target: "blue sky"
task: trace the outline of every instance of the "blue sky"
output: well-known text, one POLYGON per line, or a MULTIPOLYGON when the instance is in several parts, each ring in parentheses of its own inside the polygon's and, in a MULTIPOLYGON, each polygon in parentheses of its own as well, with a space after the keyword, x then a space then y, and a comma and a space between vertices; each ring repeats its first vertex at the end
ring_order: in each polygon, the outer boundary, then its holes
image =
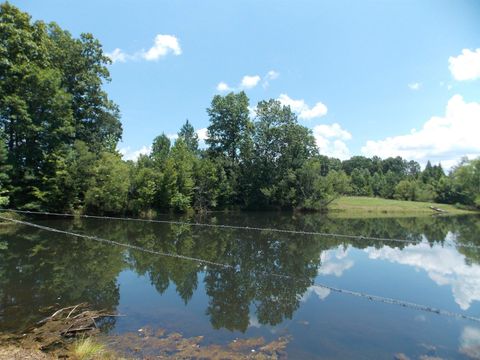
POLYGON ((116 54, 116 61, 110 67, 112 82, 106 86, 111 98, 120 106, 124 130, 123 141, 119 146, 127 157, 133 157, 141 149, 147 149, 155 136, 161 133, 175 134, 187 117, 198 130, 208 126, 207 108, 220 83, 233 89, 244 89, 251 100, 252 109, 260 99, 277 98, 291 105, 300 116, 300 122, 313 130, 322 153, 343 158, 353 155, 382 156, 400 155, 424 163, 428 158, 451 167, 462 155, 480 156, 480 70, 480 1, 443 0, 361 1, 176 1, 88 0, 76 1, 50 0, 34 1, 18 0, 10 2, 38 19, 56 22, 76 36, 83 32, 90 32, 101 41, 107 53, 116 54))

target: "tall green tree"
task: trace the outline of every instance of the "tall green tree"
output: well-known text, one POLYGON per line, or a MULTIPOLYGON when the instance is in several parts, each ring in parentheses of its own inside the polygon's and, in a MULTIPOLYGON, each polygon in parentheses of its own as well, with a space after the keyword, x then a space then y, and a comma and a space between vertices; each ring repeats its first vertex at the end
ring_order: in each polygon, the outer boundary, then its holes
POLYGON ((172 161, 174 169, 176 175, 175 186, 172 196, 170 200, 170 205, 176 210, 181 211, 185 211, 191 208, 193 199, 194 183, 193 174, 195 158, 193 154, 188 147, 182 138, 177 139, 177 140, 172 148, 170 161, 172 161))
POLYGON ((226 179, 223 169, 212 160, 208 158, 202 158, 194 163, 194 178, 195 182, 194 193, 194 207, 198 210, 205 210, 214 208, 218 206, 222 188, 225 184, 222 184, 226 179))
POLYGON ((198 136, 194 128, 190 123, 188 119, 186 121, 183 125, 178 133, 178 137, 182 139, 185 143, 187 147, 192 153, 196 153, 198 150, 198 136))
POLYGON ((452 172, 452 178, 459 196, 460 201, 464 204, 474 206, 480 209, 480 158, 472 160, 464 159, 452 172))
POLYGON ((170 153, 171 143, 170 139, 163 133, 156 137, 153 142, 150 157, 153 161, 156 167, 162 169, 170 153))
MULTIPOLYGON (((288 106, 283 106, 278 100, 259 101, 256 110, 257 115, 255 125, 255 131, 253 139, 253 160, 249 174, 255 183, 252 189, 252 201, 257 204, 272 205, 278 205, 286 207, 294 207, 302 203, 301 196, 298 192, 302 186, 298 184, 298 170, 303 168, 305 163, 311 158, 317 154, 317 148, 312 134, 310 130, 298 124, 297 117, 288 106)), ((303 170, 301 178, 312 180, 303 170)), ((318 163, 318 174, 320 177, 320 163, 318 163)))
POLYGON ((351 174, 351 182, 354 194, 360 196, 373 196, 372 182, 372 178, 368 169, 364 168, 354 168, 351 174))
POLYGON ((93 168, 93 175, 87 191, 85 195, 85 205, 87 212, 102 214, 120 214, 125 212, 127 208, 128 194, 130 186, 129 169, 126 163, 122 161, 120 157, 116 154, 104 152, 96 162, 93 168))
POLYGON ((158 195, 159 189, 162 179, 162 174, 151 167, 147 166, 143 162, 137 161, 138 162, 131 167, 130 178, 131 179, 129 193, 129 210, 136 214, 149 211, 155 208, 155 201, 158 195))
POLYGON ((113 152, 122 135, 122 128, 118 106, 109 99, 107 94, 103 89, 103 84, 110 81, 110 75, 106 66, 112 61, 104 54, 100 42, 88 33, 82 33, 78 39, 74 39, 68 31, 62 30, 56 23, 52 23, 47 26, 50 43, 49 54, 53 67, 59 69, 62 75, 62 86, 71 97, 71 105, 75 126, 74 140, 85 141, 95 152, 106 151, 113 152))
POLYGON ((210 106, 207 110, 210 120, 210 124, 208 127, 208 138, 205 142, 209 145, 209 149, 214 156, 223 155, 229 160, 230 167, 238 164, 240 160, 242 149, 246 142, 247 138, 251 136, 252 128, 252 124, 249 115, 249 100, 244 91, 236 94, 232 92, 225 96, 215 95, 210 106))
POLYGON ((8 3, 2 3, 0 7, 0 126, 5 133, 8 152, 8 162, 11 167, 11 204, 16 207, 39 208, 57 205, 58 197, 55 178, 65 172, 66 160, 75 141, 82 141, 98 155, 103 151, 114 151, 121 134, 118 108, 108 98, 101 85, 110 78, 106 66, 110 61, 104 56, 99 42, 88 34, 82 34, 78 40, 53 23, 48 25, 40 21, 32 22, 30 16, 8 3))

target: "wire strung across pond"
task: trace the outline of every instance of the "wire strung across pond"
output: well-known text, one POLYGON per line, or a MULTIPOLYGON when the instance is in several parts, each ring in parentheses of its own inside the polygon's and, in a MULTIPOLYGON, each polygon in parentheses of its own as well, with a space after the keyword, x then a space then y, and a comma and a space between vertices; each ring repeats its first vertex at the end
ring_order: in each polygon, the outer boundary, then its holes
MULTIPOLYGON (((203 227, 236 230, 259 231, 273 232, 287 234, 329 237, 352 240, 368 240, 386 242, 390 242, 403 243, 408 245, 421 243, 421 241, 417 241, 405 239, 379 237, 375 237, 359 235, 353 235, 333 233, 309 231, 293 230, 273 228, 241 226, 237 225, 215 224, 169 220, 147 219, 124 217, 105 216, 78 214, 61 213, 41 211, 35 211, 11 209, 4 209, 0 208, 0 211, 24 214, 55 216, 68 217, 78 217, 94 219, 116 220, 127 221, 133 221, 149 223, 154 223, 203 227)), ((446 243, 442 245, 476 249, 480 250, 480 245, 470 244, 446 243)))
MULTIPOLYGON (((183 260, 194 261, 203 264, 229 269, 239 270, 241 268, 237 265, 225 264, 211 261, 178 254, 168 253, 143 248, 135 245, 127 244, 90 235, 76 233, 45 226, 29 222, 0 216, 0 220, 9 221, 18 224, 32 227, 47 231, 91 240, 112 245, 119 246, 152 254, 180 259, 183 260)), ((361 292, 344 289, 317 283, 313 285, 338 293, 364 298, 371 301, 394 305, 421 311, 438 314, 444 316, 479 322, 480 324, 480 318, 453 312, 415 303, 397 299, 379 296, 361 292)), ((264 276, 269 276, 300 281, 304 281, 308 278, 301 278, 283 274, 264 272, 264 276)))

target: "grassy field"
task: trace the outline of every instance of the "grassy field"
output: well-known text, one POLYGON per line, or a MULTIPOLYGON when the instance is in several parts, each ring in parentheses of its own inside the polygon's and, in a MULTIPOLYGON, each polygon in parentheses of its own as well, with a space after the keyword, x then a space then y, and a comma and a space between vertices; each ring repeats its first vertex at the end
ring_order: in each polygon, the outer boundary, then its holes
POLYGON ((366 197, 341 197, 330 204, 329 211, 331 215, 343 217, 360 217, 397 216, 420 216, 424 215, 441 214, 429 207, 431 206, 444 210, 446 215, 471 214, 475 212, 459 209, 452 205, 424 202, 418 202, 366 197))

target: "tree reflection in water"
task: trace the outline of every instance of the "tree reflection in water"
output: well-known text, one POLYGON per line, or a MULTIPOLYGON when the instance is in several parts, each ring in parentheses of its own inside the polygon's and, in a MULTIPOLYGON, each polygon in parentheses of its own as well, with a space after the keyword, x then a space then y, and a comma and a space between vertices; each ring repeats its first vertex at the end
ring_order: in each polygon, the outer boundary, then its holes
MULTIPOLYGON (((365 239, 353 240, 325 237, 276 233, 267 231, 232 230, 136 222, 89 220, 68 220, 33 218, 35 222, 75 232, 91 234, 157 251, 183 255, 234 266, 230 268, 207 266, 197 262, 156 255, 135 250, 126 250, 120 247, 19 226, 4 226, 0 228, 3 245, 0 249, 0 330, 18 330, 55 308, 86 301, 96 308, 115 310, 120 300, 117 278, 121 270, 130 269, 141 275, 146 275, 161 295, 173 284, 180 298, 187 304, 191 300, 202 278, 209 301, 206 311, 214 328, 245 331, 249 325, 250 312, 252 308, 260 324, 275 325, 292 316, 299 307, 302 297, 313 283, 321 267, 321 255, 323 251, 341 246, 353 246, 360 249, 371 247, 378 249, 387 246, 403 249, 408 243, 374 241, 365 239)), ((220 214, 219 216, 200 220, 243 226, 251 226, 405 239, 413 244, 424 239, 431 244, 443 244, 449 236, 461 243, 480 245, 477 235, 480 229, 479 217, 446 217, 359 219, 332 219, 314 214, 301 215, 280 213, 240 214, 220 214)), ((465 256, 469 263, 480 263, 479 249, 459 247, 458 251, 465 256)))

